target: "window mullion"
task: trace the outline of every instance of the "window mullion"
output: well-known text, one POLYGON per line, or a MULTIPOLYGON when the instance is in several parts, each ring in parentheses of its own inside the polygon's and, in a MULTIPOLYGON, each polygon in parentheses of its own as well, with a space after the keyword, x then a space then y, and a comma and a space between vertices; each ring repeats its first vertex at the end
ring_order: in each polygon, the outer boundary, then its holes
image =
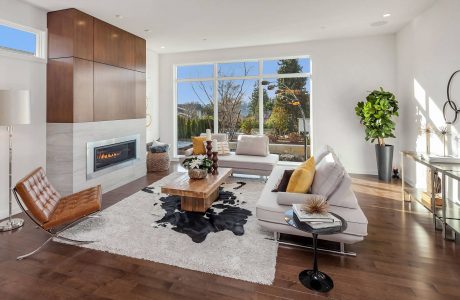
POLYGON ((263 90, 264 88, 262 84, 263 77, 263 61, 259 60, 259 108, 259 134, 262 135, 264 134, 264 115, 263 90))
POLYGON ((218 67, 217 63, 214 63, 213 78, 213 83, 214 111, 214 133, 218 133, 219 132, 218 123, 218 78, 218 67))

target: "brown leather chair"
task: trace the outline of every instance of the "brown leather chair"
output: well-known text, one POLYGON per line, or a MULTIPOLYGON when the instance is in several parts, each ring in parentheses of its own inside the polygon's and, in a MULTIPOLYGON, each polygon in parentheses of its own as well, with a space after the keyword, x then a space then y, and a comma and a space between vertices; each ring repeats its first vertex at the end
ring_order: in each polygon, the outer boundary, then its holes
POLYGON ((99 185, 68 196, 62 197, 49 182, 43 169, 40 167, 25 177, 17 183, 13 191, 15 197, 19 205, 26 214, 41 228, 51 235, 49 239, 43 243, 40 247, 28 254, 16 258, 20 260, 36 253, 46 244, 54 238, 62 239, 66 241, 79 243, 92 242, 90 241, 78 241, 63 237, 58 234, 84 218, 89 217, 101 210, 101 186, 99 185))

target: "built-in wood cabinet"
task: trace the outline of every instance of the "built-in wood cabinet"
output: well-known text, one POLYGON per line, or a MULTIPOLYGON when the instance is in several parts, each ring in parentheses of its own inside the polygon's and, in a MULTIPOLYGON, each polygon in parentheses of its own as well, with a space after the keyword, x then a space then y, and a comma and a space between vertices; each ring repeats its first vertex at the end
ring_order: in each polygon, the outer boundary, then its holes
POLYGON ((75 9, 69 9, 48 13, 48 28, 49 36, 47 77, 47 122, 70 123, 145 118, 146 96, 146 41, 130 33, 75 9))
POLYGON ((95 121, 102 121, 124 119, 132 119, 136 118, 136 110, 135 91, 136 87, 135 82, 135 71, 99 63, 95 63, 94 68, 94 115, 95 121))
POLYGON ((70 123, 89 122, 93 121, 93 62, 75 57, 67 57, 69 58, 49 59, 47 66, 47 121, 53 123, 70 123))
POLYGON ((140 38, 136 38, 135 41, 135 70, 141 72, 145 73, 146 71, 146 42, 145 40, 140 38))
POLYGON ((124 68, 145 72, 145 59, 142 61, 142 53, 145 57, 145 40, 118 28, 105 22, 95 19, 94 24, 94 61, 124 68), (144 47, 142 50, 142 44, 144 47))
POLYGON ((48 13, 48 58, 52 59, 68 57, 76 57, 89 60, 93 60, 93 22, 94 18, 75 9, 68 9, 60 11, 52 12, 48 13))
POLYGON ((136 118, 145 118, 146 116, 146 74, 141 72, 135 72, 135 87, 136 109, 136 118))

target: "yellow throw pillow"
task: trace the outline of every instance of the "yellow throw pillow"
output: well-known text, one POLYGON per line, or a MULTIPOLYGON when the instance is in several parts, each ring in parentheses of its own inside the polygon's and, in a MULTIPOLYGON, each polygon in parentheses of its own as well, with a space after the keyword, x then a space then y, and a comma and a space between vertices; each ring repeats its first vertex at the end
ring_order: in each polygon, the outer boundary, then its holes
POLYGON ((312 185, 315 173, 315 162, 314 157, 310 157, 308 160, 303 163, 297 168, 294 171, 289 181, 288 186, 286 190, 287 192, 296 193, 307 193, 312 185))
POLYGON ((206 150, 204 144, 205 140, 206 142, 206 137, 205 137, 195 136, 197 137, 192 137, 193 149, 193 155, 202 155, 206 154, 206 150))

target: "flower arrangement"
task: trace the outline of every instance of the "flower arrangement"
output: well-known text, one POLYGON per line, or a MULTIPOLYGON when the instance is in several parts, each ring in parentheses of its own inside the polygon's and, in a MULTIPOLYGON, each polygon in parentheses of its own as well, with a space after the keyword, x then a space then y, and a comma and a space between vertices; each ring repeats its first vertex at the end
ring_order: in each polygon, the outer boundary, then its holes
POLYGON ((188 173, 190 178, 193 179, 203 179, 207 177, 208 172, 211 168, 213 163, 214 162, 205 156, 201 155, 199 156, 191 157, 184 160, 182 164, 184 168, 188 169, 188 173))
POLYGON ((212 160, 211 160, 206 157, 201 155, 202 156, 197 156, 185 159, 182 164, 185 168, 189 170, 192 169, 202 169, 207 170, 211 168, 213 163, 212 160))

